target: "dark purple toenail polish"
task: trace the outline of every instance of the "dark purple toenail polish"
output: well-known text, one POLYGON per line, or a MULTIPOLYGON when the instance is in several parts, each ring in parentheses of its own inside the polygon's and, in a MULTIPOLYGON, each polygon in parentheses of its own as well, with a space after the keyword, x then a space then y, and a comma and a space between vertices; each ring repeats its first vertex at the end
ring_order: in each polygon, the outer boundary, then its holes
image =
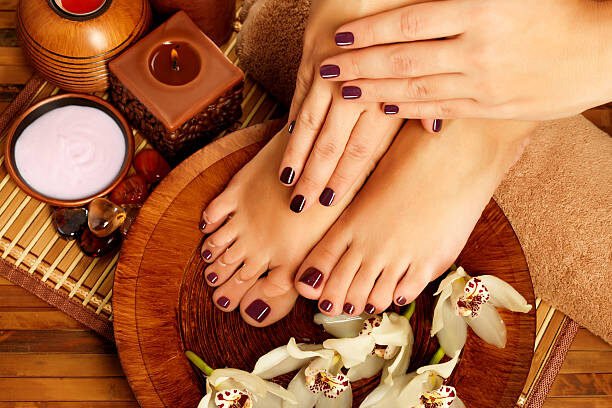
POLYGON ((227 297, 223 296, 218 299, 217 298, 217 303, 220 307, 225 308, 226 308, 230 305, 230 301, 227 297))
POLYGON ((207 224, 205 220, 201 220, 199 224, 199 229, 202 231, 206 228, 207 224))
POLYGON ((325 188, 319 198, 319 202, 324 206, 328 206, 327 207, 331 206, 334 200, 336 194, 335 193, 331 188, 325 188))
POLYGON ((253 319, 260 323, 264 321, 269 314, 271 310, 270 306, 266 303, 259 299, 254 300, 244 311, 253 319))
POLYGON ((296 121, 294 120, 289 124, 288 128, 288 132, 289 134, 293 133, 293 131, 295 127, 296 121))
POLYGON ((303 209, 306 201, 304 196, 302 195, 296 195, 292 200, 290 206, 290 208, 293 212, 298 213, 302 212, 303 209))
POLYGON ((376 311, 376 307, 371 304, 368 303, 365 307, 365 312, 369 314, 374 314, 376 311))
POLYGON ((201 254, 201 255, 203 259, 208 261, 209 260, 212 258, 212 252, 211 254, 210 250, 206 249, 201 254))
POLYGON ((354 42, 354 34, 351 32, 340 32, 335 34, 335 41, 338 46, 345 46, 352 45, 354 42))
POLYGON ((207 280, 211 283, 213 284, 217 282, 218 280, 218 275, 215 273, 213 272, 207 275, 207 280))
POLYGON ((281 182, 287 185, 290 185, 293 181, 295 176, 295 172, 292 168, 288 167, 284 168, 281 174, 280 179, 281 182))
POLYGON ((407 300, 404 296, 400 296, 396 299, 396 303, 401 306, 405 305, 407 301, 407 300))
POLYGON ((433 124, 432 128, 433 132, 440 132, 440 131, 442 127, 442 120, 440 119, 435 119, 433 123, 433 124))
POLYGON ((353 313, 355 308, 354 305, 350 304, 351 303, 346 303, 343 308, 343 310, 346 314, 350 314, 349 315, 353 313))
POLYGON ((328 65, 324 65, 320 67, 320 76, 323 78, 334 78, 339 76, 340 74, 340 67, 336 65, 330 65, 332 64, 328 65))
POLYGON ((385 105, 384 108, 384 113, 388 115, 393 115, 399 113, 399 107, 396 105, 385 105))
POLYGON ((307 269, 301 277, 299 281, 303 283, 316 289, 322 284, 323 274, 317 269, 312 267, 307 269))
POLYGON ((333 303, 328 300, 322 300, 324 301, 320 302, 319 306, 322 311, 329 312, 333 307, 333 303))
POLYGON ((346 86, 342 88, 342 95, 344 99, 357 99, 361 97, 362 96, 362 92, 360 88, 355 86, 346 86))

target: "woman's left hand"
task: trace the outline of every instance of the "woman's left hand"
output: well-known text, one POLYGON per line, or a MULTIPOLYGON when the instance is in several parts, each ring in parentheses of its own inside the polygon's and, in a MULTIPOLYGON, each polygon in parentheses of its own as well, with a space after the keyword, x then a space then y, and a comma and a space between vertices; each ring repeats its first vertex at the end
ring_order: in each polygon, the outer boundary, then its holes
POLYGON ((382 102, 385 113, 411 118, 448 118, 471 117, 505 119, 544 120, 568 116, 612 100, 612 48, 608 42, 612 35, 612 2, 577 0, 514 0, 510 1, 488 0, 445 0, 416 4, 358 20, 340 27, 336 33, 336 43, 341 47, 355 50, 324 60, 321 66, 321 77, 343 82, 343 95, 348 99, 382 102))

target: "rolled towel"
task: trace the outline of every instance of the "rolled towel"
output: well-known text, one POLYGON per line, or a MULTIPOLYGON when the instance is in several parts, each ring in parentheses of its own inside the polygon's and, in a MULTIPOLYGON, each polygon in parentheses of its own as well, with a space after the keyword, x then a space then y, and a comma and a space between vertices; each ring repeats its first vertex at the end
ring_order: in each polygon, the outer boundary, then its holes
MULTIPOLYGON (((535 133, 521 160, 515 165, 496 192, 494 197, 506 214, 519 238, 528 262, 536 294, 609 343, 612 343, 612 315, 609 310, 612 303, 612 243, 612 138, 598 129, 582 116, 543 123, 535 133)), ((303 31, 309 8, 309 0, 249 0, 250 11, 244 10, 244 22, 238 45, 238 53, 243 67, 272 94, 286 105, 290 104, 301 54, 303 31)))

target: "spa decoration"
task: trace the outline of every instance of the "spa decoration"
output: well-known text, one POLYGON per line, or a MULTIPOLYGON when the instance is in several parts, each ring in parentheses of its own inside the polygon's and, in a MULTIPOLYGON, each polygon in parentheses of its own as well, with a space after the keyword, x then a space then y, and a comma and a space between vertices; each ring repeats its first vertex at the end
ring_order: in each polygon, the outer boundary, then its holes
POLYGON ((244 74, 228 60, 209 38, 205 36, 184 12, 179 12, 119 57, 110 63, 111 79, 111 97, 115 104, 165 158, 174 163, 200 148, 240 118, 244 74))
POLYGON ((119 249, 123 237, 119 231, 116 231, 111 235, 104 237, 97 237, 93 232, 88 229, 85 229, 78 239, 78 245, 82 252, 88 256, 93 257, 101 257, 111 253, 119 249))
POLYGON ((119 205, 143 205, 149 194, 147 180, 140 174, 135 174, 130 176, 129 176, 120 182, 111 193, 110 197, 109 197, 112 202, 119 205))
POLYGON ((52 222, 58 233, 63 239, 70 240, 77 239, 87 227, 87 208, 57 208, 53 210, 52 217, 52 222))
POLYGON ((134 159, 133 165, 137 173, 143 177, 148 184, 154 184, 162 180, 170 171, 170 167, 166 161, 156 150, 150 149, 144 149, 137 154, 134 159))
POLYGON ((126 218, 126 213, 123 208, 104 198, 98 198, 89 203, 88 214, 88 222, 89 230, 96 236, 101 238, 109 236, 114 232, 122 225, 126 218))
POLYGON ((126 50, 146 32, 150 24, 152 16, 148 0, 20 0, 17 9, 17 32, 26 55, 33 66, 45 79, 63 89, 74 92, 92 92, 103 91, 109 86, 107 63, 126 50))
POLYGON ((470 326, 475 333, 486 342, 500 348, 504 348, 506 344, 506 328, 496 309, 497 306, 514 312, 528 313, 532 306, 510 285, 497 277, 489 275, 471 277, 460 267, 448 274, 440 284, 438 290, 435 294, 438 298, 434 313, 431 334, 437 336, 441 346, 450 357, 463 348, 467 337, 467 326, 470 326))

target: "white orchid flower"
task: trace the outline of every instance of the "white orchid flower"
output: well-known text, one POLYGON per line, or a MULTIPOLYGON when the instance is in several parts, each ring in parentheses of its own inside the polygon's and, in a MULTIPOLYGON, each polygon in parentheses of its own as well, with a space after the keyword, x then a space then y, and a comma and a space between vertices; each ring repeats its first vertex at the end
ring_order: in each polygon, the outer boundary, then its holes
POLYGON ((281 408, 284 402, 291 404, 298 403, 294 394, 277 384, 266 381, 255 375, 241 370, 227 368, 213 370, 210 376, 207 377, 206 384, 206 394, 200 402, 197 408, 281 408))
POLYGON ((528 304, 524 297, 510 285, 497 277, 489 275, 471 277, 460 267, 455 271, 451 272, 440 284, 438 290, 435 294, 438 298, 434 312, 431 332, 432 336, 437 335, 440 345, 450 358, 463 348, 467 337, 468 324, 476 334, 486 342, 500 348, 504 348, 506 344, 506 327, 495 307, 500 307, 515 312, 528 313, 532 306, 528 304))

